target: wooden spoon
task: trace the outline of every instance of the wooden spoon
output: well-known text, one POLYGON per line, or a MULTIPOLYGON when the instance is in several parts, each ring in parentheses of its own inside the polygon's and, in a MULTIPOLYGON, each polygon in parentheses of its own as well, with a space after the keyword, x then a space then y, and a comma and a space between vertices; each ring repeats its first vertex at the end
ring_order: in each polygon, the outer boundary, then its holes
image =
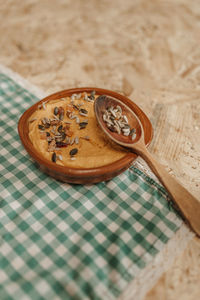
POLYGON ((168 173, 163 166, 154 159, 147 149, 144 141, 144 137, 143 128, 140 121, 138 117, 129 107, 119 100, 103 95, 101 95, 95 100, 94 109, 97 120, 100 126, 107 136, 115 142, 125 147, 129 148, 139 155, 147 162, 149 166, 165 187, 169 193, 174 202, 191 227, 198 236, 200 236, 200 202, 194 197, 182 186, 172 177, 168 173), (122 115, 126 115, 130 128, 136 128, 135 136, 126 136, 121 133, 114 132, 109 129, 106 123, 103 119, 103 114, 111 107, 117 108, 117 105, 121 107, 122 115))

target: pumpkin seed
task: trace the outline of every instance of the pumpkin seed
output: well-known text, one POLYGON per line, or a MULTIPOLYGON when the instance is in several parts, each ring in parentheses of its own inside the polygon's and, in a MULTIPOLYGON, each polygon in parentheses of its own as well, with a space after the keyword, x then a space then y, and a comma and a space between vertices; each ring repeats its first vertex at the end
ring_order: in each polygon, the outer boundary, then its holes
POLYGON ((39 124, 38 127, 40 130, 44 130, 46 128, 44 126, 39 124))
POLYGON ((59 132, 61 132, 63 128, 63 125, 60 125, 57 130, 59 132))
POLYGON ((61 113, 59 116, 59 120, 63 120, 64 116, 64 113, 61 113))
POLYGON ((58 107, 55 107, 54 110, 54 115, 57 115, 58 113, 58 107))
POLYGON ((76 148, 74 148, 69 152, 70 156, 73 156, 77 154, 78 153, 78 149, 76 148))
POLYGON ((56 154, 55 151, 52 155, 52 162, 56 162, 56 154))
POLYGON ((81 122, 80 124, 79 122, 79 127, 80 125, 79 129, 83 129, 87 127, 86 126, 89 124, 86 122, 81 122))

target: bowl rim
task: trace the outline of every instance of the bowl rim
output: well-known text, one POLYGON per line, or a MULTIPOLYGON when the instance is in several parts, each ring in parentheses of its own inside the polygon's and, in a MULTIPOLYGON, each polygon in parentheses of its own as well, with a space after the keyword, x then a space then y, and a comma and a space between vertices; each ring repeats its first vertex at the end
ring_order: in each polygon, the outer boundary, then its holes
POLYGON ((29 154, 36 162, 45 167, 53 171, 67 176, 77 177, 100 176, 106 173, 111 173, 116 172, 116 170, 124 169, 125 165, 129 166, 138 156, 132 152, 127 152, 127 154, 120 159, 116 161, 106 165, 98 167, 92 168, 75 168, 64 166, 58 165, 40 156, 38 151, 34 149, 29 136, 28 123, 27 125, 28 120, 31 115, 38 107, 42 102, 54 100, 65 97, 70 96, 75 93, 85 92, 89 93, 94 90, 99 96, 104 94, 118 99, 125 103, 136 113, 140 120, 143 127, 144 133, 145 143, 147 147, 152 140, 153 136, 153 130, 152 125, 149 119, 143 111, 137 104, 127 97, 114 91, 101 88, 93 87, 80 87, 78 88, 72 88, 59 91, 55 93, 49 95, 42 99, 38 101, 26 110, 21 116, 18 122, 18 132, 22 143, 24 147, 29 154))

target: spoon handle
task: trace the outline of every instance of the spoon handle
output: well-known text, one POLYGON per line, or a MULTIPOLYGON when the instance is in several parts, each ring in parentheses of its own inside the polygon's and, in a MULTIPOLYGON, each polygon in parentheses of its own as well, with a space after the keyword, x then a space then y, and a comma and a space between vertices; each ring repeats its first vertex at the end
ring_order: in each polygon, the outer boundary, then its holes
POLYGON ((155 160, 146 148, 146 146, 142 143, 137 143, 132 146, 132 149, 144 159, 147 163, 154 173, 160 180, 169 193, 172 198, 180 211, 196 234, 200 237, 200 202, 192 195, 169 174, 161 164, 155 160))

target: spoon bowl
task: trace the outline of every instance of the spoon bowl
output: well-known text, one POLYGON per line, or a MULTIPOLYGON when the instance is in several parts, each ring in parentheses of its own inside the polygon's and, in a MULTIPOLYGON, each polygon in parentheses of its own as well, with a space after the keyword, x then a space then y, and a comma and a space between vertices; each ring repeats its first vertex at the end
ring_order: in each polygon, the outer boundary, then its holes
POLYGON ((116 99, 103 95, 97 98, 94 105, 95 114, 99 124, 102 129, 112 140, 121 145, 126 147, 130 147, 133 144, 139 141, 143 135, 143 129, 140 121, 138 117, 126 104, 121 102, 120 100, 116 99), (106 111, 111 107, 118 107, 116 106, 120 106, 122 110, 122 115, 125 115, 129 121, 129 125, 130 127, 135 129, 135 136, 133 140, 131 135, 126 136, 122 134, 118 134, 117 132, 113 132, 110 130, 108 128, 105 121, 103 119, 103 115, 105 111, 106 111))
POLYGON ((131 152, 132 151, 139 155, 147 162, 149 166, 165 187, 174 202, 175 205, 179 210, 187 222, 197 235, 200 236, 200 202, 192 195, 179 183, 172 177, 168 173, 165 169, 160 163, 156 161, 147 149, 146 145, 145 145, 143 129, 139 119, 133 110, 126 105, 118 99, 112 98, 104 95, 100 95, 95 102, 94 109, 97 121, 104 132, 110 139, 119 144, 125 147, 129 147, 131 152), (135 129, 135 133, 134 140, 132 135, 124 135, 123 129, 116 130, 113 130, 114 125, 120 119, 124 119, 125 114, 128 123, 125 125, 135 129), (111 111, 112 119, 105 118, 105 114, 111 111), (112 111, 119 106, 118 111, 120 112, 117 117, 116 113, 112 114, 112 111), (109 121, 111 124, 110 126, 109 121))

